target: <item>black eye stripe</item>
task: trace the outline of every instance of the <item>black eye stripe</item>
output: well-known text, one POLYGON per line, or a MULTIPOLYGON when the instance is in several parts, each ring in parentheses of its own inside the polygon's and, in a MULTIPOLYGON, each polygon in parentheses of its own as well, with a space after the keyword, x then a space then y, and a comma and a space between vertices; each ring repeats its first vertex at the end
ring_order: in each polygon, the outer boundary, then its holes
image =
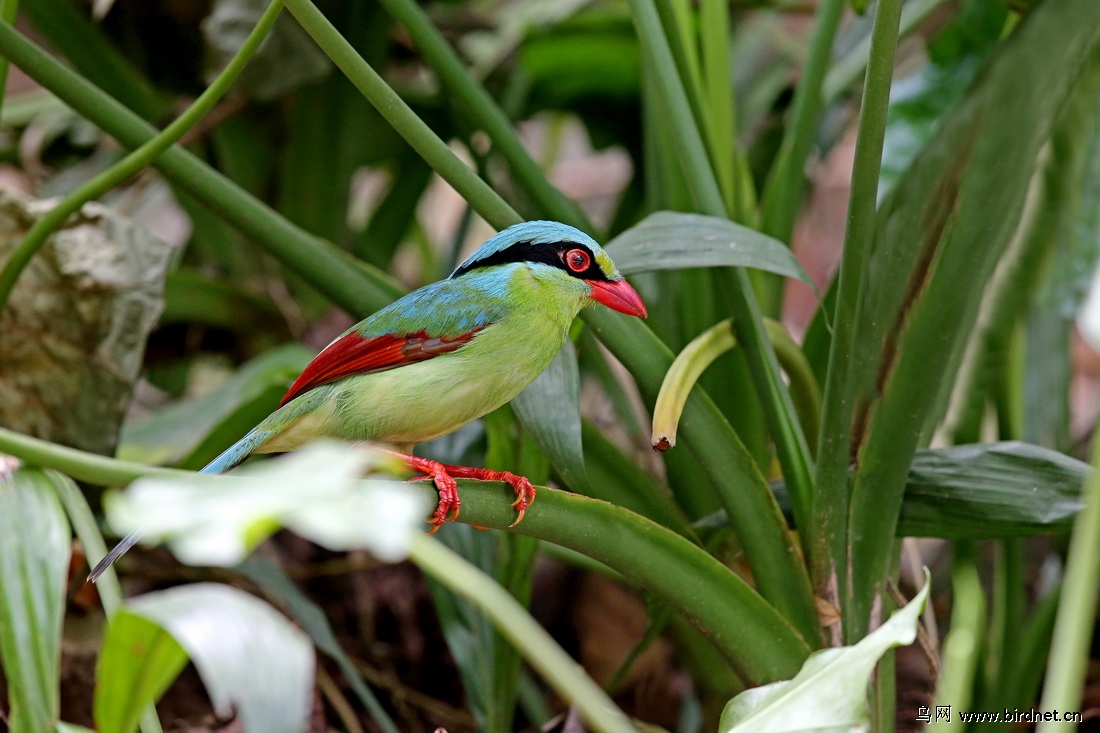
POLYGON ((607 277, 599 266, 594 256, 588 248, 576 242, 562 242, 533 244, 529 242, 519 242, 502 251, 490 255, 460 268, 451 275, 451 279, 460 277, 468 272, 487 267, 514 262, 522 262, 543 263, 557 268, 574 277, 587 280, 608 281, 607 277), (565 254, 571 249, 582 249, 589 253, 590 265, 584 270, 578 273, 571 270, 565 262, 565 254))

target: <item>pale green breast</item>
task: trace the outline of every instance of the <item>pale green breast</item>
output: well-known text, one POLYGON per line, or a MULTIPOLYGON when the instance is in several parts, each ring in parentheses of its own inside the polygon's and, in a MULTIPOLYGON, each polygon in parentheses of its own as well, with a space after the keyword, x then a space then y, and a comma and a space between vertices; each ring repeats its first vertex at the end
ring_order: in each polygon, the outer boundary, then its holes
POLYGON ((284 429, 260 449, 264 452, 290 451, 319 436, 379 442, 404 448, 445 435, 511 400, 545 370, 563 344, 572 320, 587 301, 587 286, 578 281, 563 282, 557 273, 517 266, 509 284, 510 304, 506 314, 478 333, 471 342, 457 351, 383 372, 354 376, 318 388, 286 405, 270 417, 284 423, 284 429), (300 400, 299 409, 290 411, 300 400))

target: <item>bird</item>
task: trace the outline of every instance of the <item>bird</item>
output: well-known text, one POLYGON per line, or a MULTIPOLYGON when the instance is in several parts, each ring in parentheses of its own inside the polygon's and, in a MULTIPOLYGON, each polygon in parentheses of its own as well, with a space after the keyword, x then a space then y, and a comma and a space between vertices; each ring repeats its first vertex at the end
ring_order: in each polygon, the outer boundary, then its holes
MULTIPOLYGON (((584 307, 599 304, 632 316, 647 317, 645 303, 596 241, 574 227, 554 221, 531 221, 508 227, 483 243, 447 277, 410 293, 364 319, 331 342, 307 366, 290 387, 276 410, 199 472, 210 474, 227 472, 254 454, 288 452, 324 437, 384 445, 415 472, 435 482, 440 499, 429 521, 433 532, 458 516, 460 504, 455 478, 506 481, 515 490, 516 525, 536 497, 530 480, 510 472, 449 465, 412 455, 413 446, 446 435, 510 401, 546 369, 565 342, 572 321, 584 307)), ((139 530, 128 535, 97 564, 88 578, 93 581, 142 537, 139 530)))

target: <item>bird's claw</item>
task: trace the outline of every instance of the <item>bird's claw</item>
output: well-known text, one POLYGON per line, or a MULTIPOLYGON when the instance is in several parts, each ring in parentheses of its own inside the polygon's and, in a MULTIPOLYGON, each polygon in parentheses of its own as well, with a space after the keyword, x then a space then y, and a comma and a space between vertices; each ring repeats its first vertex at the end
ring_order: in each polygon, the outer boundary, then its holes
POLYGON ((508 483, 514 490, 517 499, 510 505, 516 508, 517 516, 515 520, 509 527, 514 527, 522 521, 526 511, 534 503, 536 491, 532 483, 525 477, 505 471, 446 465, 432 460, 403 454, 396 454, 403 458, 411 469, 424 475, 410 479, 416 481, 432 480, 439 491, 439 502, 428 523, 433 525, 427 534, 435 534, 444 523, 458 519, 461 504, 458 494, 456 478, 470 478, 489 481, 502 481, 508 483))

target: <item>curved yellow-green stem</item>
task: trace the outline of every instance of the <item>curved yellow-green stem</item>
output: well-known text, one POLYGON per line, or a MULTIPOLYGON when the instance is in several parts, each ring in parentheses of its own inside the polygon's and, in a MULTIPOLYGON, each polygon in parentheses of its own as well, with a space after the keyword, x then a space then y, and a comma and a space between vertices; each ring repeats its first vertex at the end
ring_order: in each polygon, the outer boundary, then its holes
MULTIPOLYGON (((652 423, 652 444, 655 450, 663 451, 675 446, 678 424, 686 401, 692 389, 702 374, 713 361, 736 345, 731 319, 726 319, 700 334, 679 353, 666 374, 655 405, 652 423)), ((821 404, 820 389, 802 352, 781 323, 765 318, 766 331, 780 364, 789 377, 792 398, 809 445, 816 446, 821 404)))

